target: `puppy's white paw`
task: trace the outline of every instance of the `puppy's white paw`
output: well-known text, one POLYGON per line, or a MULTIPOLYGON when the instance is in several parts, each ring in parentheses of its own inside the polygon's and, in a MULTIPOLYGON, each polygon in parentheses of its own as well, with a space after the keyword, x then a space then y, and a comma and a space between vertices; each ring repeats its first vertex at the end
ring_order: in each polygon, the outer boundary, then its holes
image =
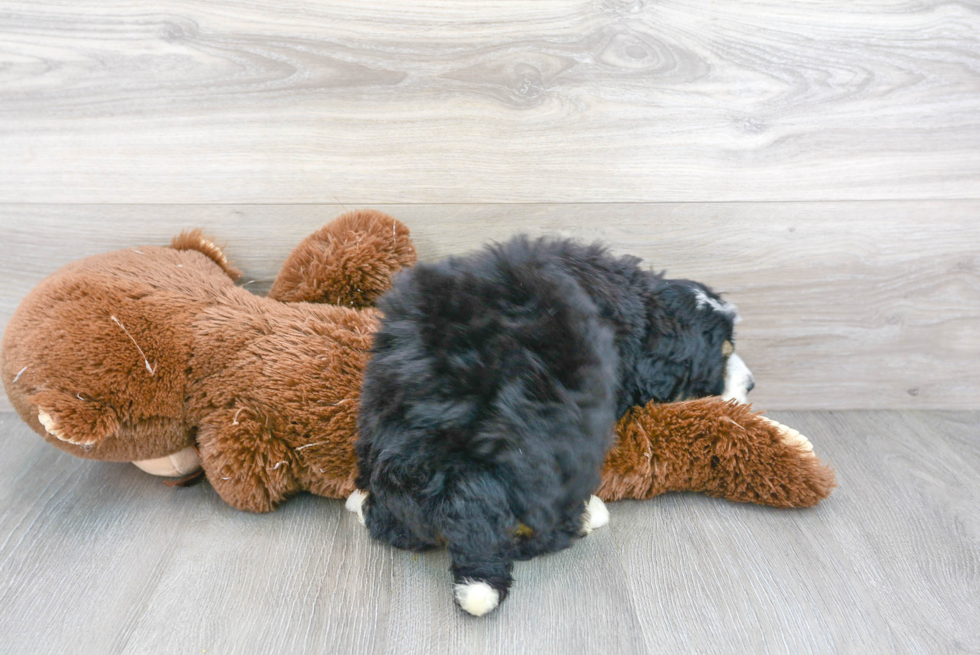
POLYGON ((793 446, 801 450, 810 455, 814 456, 812 443, 803 435, 798 431, 790 427, 763 416, 761 418, 776 427, 780 431, 779 435, 783 442, 793 446))
POLYGON ((461 583, 454 586, 454 594, 457 602, 462 609, 473 616, 482 616, 496 608, 499 603, 499 592, 487 583, 480 581, 465 580, 461 583))
POLYGON ((365 525, 365 520, 363 510, 363 505, 367 497, 367 493, 360 490, 355 489, 350 495, 345 503, 346 510, 356 514, 359 522, 363 525, 365 525))
POLYGON ((74 438, 67 435, 65 431, 60 428, 52 416, 43 410, 39 410, 38 417, 39 421, 48 433, 60 440, 74 445, 85 446, 95 443, 96 439, 74 438))
POLYGON ((598 497, 593 495, 586 504, 586 508, 583 517, 583 531, 587 536, 593 530, 607 525, 609 521, 609 513, 603 501, 598 497))

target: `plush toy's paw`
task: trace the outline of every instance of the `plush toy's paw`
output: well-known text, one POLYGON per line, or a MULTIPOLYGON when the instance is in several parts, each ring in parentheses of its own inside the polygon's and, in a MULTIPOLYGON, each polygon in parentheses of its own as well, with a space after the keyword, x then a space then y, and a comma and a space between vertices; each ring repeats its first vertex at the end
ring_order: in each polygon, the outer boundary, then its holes
POLYGON ((108 436, 117 432, 120 426, 114 410, 103 403, 74 394, 61 391, 48 389, 36 393, 28 400, 36 408, 38 421, 47 434, 62 442, 88 449, 101 443, 108 436))
POLYGON ((38 419, 47 432, 60 440, 80 445, 82 442, 72 440, 60 429, 52 417, 48 413, 43 410, 39 410, 38 419))
POLYGON ((736 501, 791 508, 814 506, 829 495, 836 484, 834 471, 820 461, 808 439, 796 430, 753 412, 749 406, 710 397, 689 401, 661 404, 650 401, 646 406, 632 408, 617 424, 618 443, 608 454, 598 494, 607 501, 627 498, 642 499, 673 491, 699 492, 736 501))
POLYGON ((760 418, 778 429, 780 438, 787 444, 795 447, 812 457, 816 457, 812 444, 807 438, 798 431, 790 427, 775 421, 764 416, 760 416, 760 418))
POLYGON ((67 427, 60 424, 47 412, 43 410, 39 410, 38 415, 38 420, 49 434, 61 441, 78 446, 90 446, 96 444, 100 439, 100 435, 89 432, 73 432, 67 427))
POLYGON ((363 510, 363 506, 368 494, 359 490, 354 490, 347 499, 345 503, 345 506, 348 511, 355 513, 361 525, 365 525, 365 520, 363 510))
POLYGON ((495 609, 500 603, 500 593, 485 581, 464 580, 454 586, 454 593, 456 601, 463 610, 474 616, 480 617, 495 609))
POLYGON ((756 415, 760 425, 765 426, 770 436, 772 446, 767 448, 764 442, 753 445, 739 460, 737 469, 730 471, 735 475, 726 486, 726 493, 735 493, 732 500, 745 500, 782 507, 812 507, 828 496, 836 485, 834 471, 821 462, 808 438, 795 429, 760 415, 756 415))
POLYGON ((593 495, 585 505, 585 510, 583 514, 583 521, 582 530, 584 535, 590 534, 592 530, 602 527, 608 524, 609 520, 609 513, 603 501, 598 497, 593 495))

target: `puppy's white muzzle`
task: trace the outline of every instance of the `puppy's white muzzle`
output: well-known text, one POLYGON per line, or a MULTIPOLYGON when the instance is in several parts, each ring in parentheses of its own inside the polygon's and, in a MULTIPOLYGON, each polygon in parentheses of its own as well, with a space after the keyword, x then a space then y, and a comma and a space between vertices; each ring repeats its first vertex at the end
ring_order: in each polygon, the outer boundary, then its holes
POLYGON ((748 402, 747 395, 755 385, 750 369, 746 366, 743 360, 736 354, 732 354, 727 361, 725 387, 722 397, 725 400, 735 400, 740 403, 744 404, 748 402))

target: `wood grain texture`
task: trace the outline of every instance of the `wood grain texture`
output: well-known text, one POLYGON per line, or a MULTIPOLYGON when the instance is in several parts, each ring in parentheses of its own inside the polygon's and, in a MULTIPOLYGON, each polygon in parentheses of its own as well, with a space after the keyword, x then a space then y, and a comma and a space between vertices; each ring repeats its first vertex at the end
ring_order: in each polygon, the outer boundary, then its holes
MULTIPOLYGON (((980 200, 948 201, 526 205, 395 205, 382 207, 409 225, 423 261, 465 251, 521 231, 606 241, 616 252, 638 254, 650 266, 674 276, 699 279, 726 293, 741 309, 738 349, 755 373, 758 385, 751 397, 758 407, 770 409, 924 408, 973 409, 980 407, 980 369, 975 365, 980 341, 980 200)), ((166 244, 179 230, 200 225, 214 236, 244 273, 250 289, 266 292, 284 258, 301 239, 344 210, 339 205, 149 206, 0 205, 0 331, 23 296, 42 278, 71 260, 101 252, 146 244, 166 244)))
POLYGON ((615 504, 611 521, 649 652, 888 653, 976 652, 980 646, 980 601, 975 593, 980 567, 980 514, 974 499, 980 480, 976 466, 980 452, 980 419, 976 413, 820 412, 772 413, 772 417, 803 431, 837 470, 839 489, 815 510, 775 512, 688 495, 664 496, 650 503, 632 501, 615 504))
POLYGON ((288 2, 215 0, 80 3, 63 0, 3 0, 0 4, 0 202, 206 203, 343 202, 360 203, 797 200, 979 197, 980 177, 980 14, 974 4, 936 0, 883 0, 875 3, 751 1, 725 4, 680 0, 502 1, 480 7, 443 0, 422 3, 298 0, 288 2))
POLYGON ((396 553, 400 575, 392 586, 393 601, 390 608, 386 654, 401 653, 439 654, 478 653, 505 655, 513 653, 580 653, 584 655, 616 653, 631 654, 647 653, 611 531, 599 530, 567 551, 515 565, 515 583, 507 600, 494 613, 483 619, 460 616, 450 594, 449 557, 445 551, 424 554, 396 553))
POLYGON ((774 413, 774 417, 810 435, 827 435, 833 448, 828 454, 836 468, 841 491, 833 502, 823 506, 822 523, 838 548, 838 562, 849 570, 848 577, 860 581, 869 602, 888 626, 888 648, 893 652, 927 653, 980 652, 980 626, 977 590, 980 586, 980 440, 980 416, 976 413, 820 413, 774 413), (865 516, 860 522, 846 519, 857 512, 865 516), (835 439, 829 435, 848 435, 835 439))
POLYGON ((774 510, 685 494, 610 504, 611 524, 566 551, 518 565, 511 599, 484 620, 462 615, 452 604, 446 553, 402 553, 372 542, 340 502, 302 496, 269 515, 250 515, 227 508, 207 485, 173 490, 130 466, 77 460, 48 446, 9 412, 0 415, 0 631, 4 652, 85 654, 313 652, 404 653, 794 653, 944 653, 980 651, 980 412, 854 412, 774 412, 775 419, 801 429, 837 470, 840 487, 815 510, 774 510))
POLYGON ((23 653, 152 653, 156 652, 229 653, 272 652, 376 652, 385 645, 374 620, 388 613, 392 553, 351 528, 342 504, 304 497, 268 517, 239 513, 223 503, 208 485, 173 491, 127 464, 93 463, 72 458, 47 447, 12 413, 0 414, 0 439, 6 455, 0 460, 0 563, 3 651, 23 653))

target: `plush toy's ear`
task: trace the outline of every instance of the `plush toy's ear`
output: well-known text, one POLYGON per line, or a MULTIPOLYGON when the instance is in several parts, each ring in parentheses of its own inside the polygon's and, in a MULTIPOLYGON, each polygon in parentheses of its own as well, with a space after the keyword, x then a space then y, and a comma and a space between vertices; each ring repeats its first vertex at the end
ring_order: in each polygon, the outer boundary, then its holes
POLYGON ((293 251, 284 264, 269 294, 270 298, 286 302, 319 302, 358 308, 371 306, 379 296, 389 288, 393 276, 400 270, 415 263, 417 257, 415 248, 411 241, 408 228, 391 216, 377 210, 355 210, 342 215, 307 238, 293 251))
POLYGON ((597 493, 603 500, 645 499, 670 491, 693 491, 737 501, 784 507, 811 507, 827 497, 836 485, 834 472, 817 458, 809 441, 797 431, 766 418, 746 405, 711 397, 691 401, 663 404, 650 403, 646 406, 632 408, 617 424, 617 443, 607 456, 600 489, 597 493))

